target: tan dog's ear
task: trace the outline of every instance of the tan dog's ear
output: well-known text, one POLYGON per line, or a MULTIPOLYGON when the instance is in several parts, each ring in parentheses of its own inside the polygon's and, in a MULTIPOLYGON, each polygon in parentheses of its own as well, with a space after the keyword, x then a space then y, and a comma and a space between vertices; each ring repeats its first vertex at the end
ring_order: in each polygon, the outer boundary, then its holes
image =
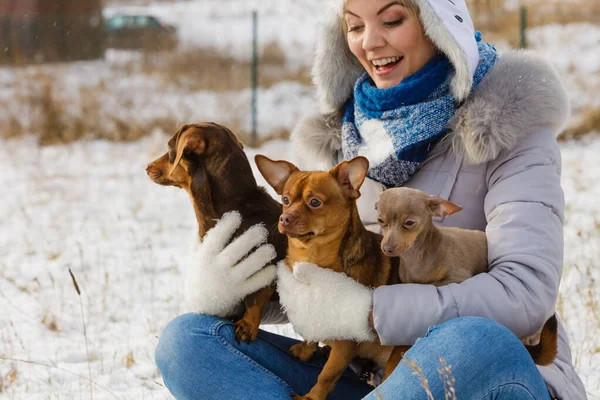
POLYGON ((352 199, 357 199, 361 196, 359 190, 364 181, 369 168, 369 161, 365 157, 359 156, 348 161, 344 161, 335 166, 330 172, 338 181, 347 192, 348 196, 352 199))
POLYGON ((428 205, 433 215, 438 215, 436 216, 444 217, 452 214, 462 210, 462 207, 455 204, 438 196, 428 196, 428 205))
POLYGON ((255 162, 261 174, 273 189, 280 195, 282 194, 286 183, 292 173, 299 170, 296 166, 286 161, 278 161, 272 160, 265 156, 259 154, 255 156, 255 162))
POLYGON ((169 173, 169 177, 179 164, 184 153, 193 153, 199 155, 203 154, 206 148, 206 143, 204 139, 197 136, 193 136, 189 134, 186 135, 186 132, 183 132, 179 137, 177 143, 177 151, 176 155, 175 160, 171 169, 169 173))

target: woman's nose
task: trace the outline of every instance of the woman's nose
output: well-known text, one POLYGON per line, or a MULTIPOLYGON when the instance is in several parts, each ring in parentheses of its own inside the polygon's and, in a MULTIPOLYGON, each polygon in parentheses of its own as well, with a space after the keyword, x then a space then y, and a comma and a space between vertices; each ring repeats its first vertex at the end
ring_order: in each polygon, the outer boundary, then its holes
POLYGON ((363 42, 362 46, 365 51, 371 51, 376 49, 385 45, 385 40, 384 38, 376 27, 365 27, 364 29, 363 42))

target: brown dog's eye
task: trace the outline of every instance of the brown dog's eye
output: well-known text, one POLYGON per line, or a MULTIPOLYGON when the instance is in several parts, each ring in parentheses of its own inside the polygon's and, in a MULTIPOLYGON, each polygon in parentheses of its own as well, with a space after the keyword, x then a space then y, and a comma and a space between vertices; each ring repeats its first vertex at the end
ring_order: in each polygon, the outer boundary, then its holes
POLYGON ((287 206, 287 204, 288 206, 290 202, 288 197, 286 196, 285 195, 282 199, 283 204, 287 206))
POLYGON ((310 207, 315 208, 317 208, 321 206, 321 201, 315 198, 314 198, 309 201, 309 203, 310 207))
POLYGON ((413 228, 416 224, 416 222, 412 220, 407 220, 406 222, 405 220, 404 227, 408 229, 409 229, 413 228))

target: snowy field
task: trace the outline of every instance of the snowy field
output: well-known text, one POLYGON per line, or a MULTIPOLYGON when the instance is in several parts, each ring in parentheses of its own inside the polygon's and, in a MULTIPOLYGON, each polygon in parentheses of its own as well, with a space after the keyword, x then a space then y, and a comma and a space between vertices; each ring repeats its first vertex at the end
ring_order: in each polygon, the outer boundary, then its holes
MULTIPOLYGON (((0 308, 0 399, 170 399, 152 359, 155 347, 164 325, 182 311, 182 275, 190 235, 196 222, 187 195, 182 190, 155 185, 145 175, 145 165, 166 150, 166 143, 171 133, 155 129, 136 142, 81 141, 67 145, 39 147, 34 135, 0 142, 0 308), (67 270, 73 271, 82 292, 78 297, 67 270), (82 308, 86 326, 87 346, 83 335, 82 308)), ((236 121, 249 128, 249 92, 214 92, 187 90, 160 82, 142 70, 131 71, 127 66, 140 58, 139 54, 110 51, 105 60, 12 69, 0 68, 0 139, 11 117, 35 133, 37 109, 24 107, 17 99, 31 91, 39 90, 37 76, 42 75, 51 80, 65 104, 65 112, 78 115, 93 111, 106 125, 118 119, 142 122, 164 116, 182 123, 199 120, 236 121), (94 103, 88 105, 82 95, 92 90, 94 103)), ((600 131, 576 141, 563 142, 563 183, 566 196, 565 265, 557 308, 571 336, 574 362, 586 385, 590 399, 600 399, 600 272, 597 267, 600 253, 600 131)), ((243 60, 250 56, 250 11, 258 9, 260 17, 259 33, 261 49, 274 42, 284 51, 291 69, 310 65, 320 0, 229 0, 224 8, 222 0, 197 0, 138 8, 178 25, 183 49, 198 47, 219 49, 243 60)), ((600 105, 600 26, 580 25, 539 27, 528 32, 531 46, 555 65, 564 79, 575 109, 574 124, 584 109, 600 105)), ((291 130, 298 118, 314 110, 313 90, 296 82, 282 82, 259 92, 259 131, 264 138, 281 129, 291 130)), ((259 149, 247 148, 249 159, 258 152, 274 158, 295 159, 288 141, 269 141, 259 149)), ((110 15, 125 9, 112 7, 105 12, 110 15)), ((290 334, 289 327, 268 327, 290 334)))
MULTIPOLYGON (((0 186, 6 188, 0 209, 0 252, 3 256, 0 264, 0 358, 0 372, 4 386, 0 399, 90 399, 88 367, 94 380, 93 391, 95 399, 169 399, 153 361, 153 353, 158 337, 166 323, 181 312, 182 274, 190 233, 195 229, 195 219, 187 196, 182 190, 155 185, 145 176, 144 165, 164 151, 168 136, 156 134, 134 143, 81 142, 65 146, 37 148, 32 138, 0 143, 0 186), (68 273, 69 267, 78 280, 87 330, 90 365, 86 353, 79 300, 68 273)), ((563 144, 564 184, 567 202, 566 228, 566 265, 560 293, 559 309, 571 336, 575 362, 586 383, 591 399, 600 398, 600 359, 598 270, 596 266, 600 247, 600 186, 593 183, 600 181, 600 135, 591 135, 583 141, 563 144)), ((248 149, 250 158, 258 151, 271 157, 292 159, 287 141, 270 142, 259 150, 248 149)))

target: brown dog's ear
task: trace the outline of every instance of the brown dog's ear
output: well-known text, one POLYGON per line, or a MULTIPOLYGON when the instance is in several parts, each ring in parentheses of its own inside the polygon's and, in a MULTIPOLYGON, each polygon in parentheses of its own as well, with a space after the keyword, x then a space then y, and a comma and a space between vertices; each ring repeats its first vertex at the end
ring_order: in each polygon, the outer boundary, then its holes
POLYGON ((369 161, 365 157, 359 156, 348 161, 344 161, 335 166, 330 172, 338 181, 347 192, 347 193, 351 199, 357 199, 361 196, 359 190, 364 181, 369 168, 369 161))
POLYGON ((243 150, 244 146, 235 133, 234 133, 228 128, 222 125, 218 124, 214 122, 210 122, 208 123, 219 129, 225 131, 233 142, 239 147, 243 150))
POLYGON ((255 162, 261 174, 273 189, 280 195, 282 195, 285 184, 293 172, 298 171, 298 168, 294 165, 286 161, 278 161, 272 160, 265 156, 259 154, 255 156, 255 162))
POLYGON ((204 139, 195 135, 193 136, 184 132, 179 136, 177 143, 177 151, 176 155, 175 160, 171 169, 168 176, 170 176, 179 164, 184 153, 193 153, 199 155, 203 154, 206 148, 206 143, 204 139))
POLYGON ((428 196, 428 205, 433 215, 438 215, 436 216, 444 217, 452 214, 462 210, 462 207, 455 204, 438 196, 428 196))

